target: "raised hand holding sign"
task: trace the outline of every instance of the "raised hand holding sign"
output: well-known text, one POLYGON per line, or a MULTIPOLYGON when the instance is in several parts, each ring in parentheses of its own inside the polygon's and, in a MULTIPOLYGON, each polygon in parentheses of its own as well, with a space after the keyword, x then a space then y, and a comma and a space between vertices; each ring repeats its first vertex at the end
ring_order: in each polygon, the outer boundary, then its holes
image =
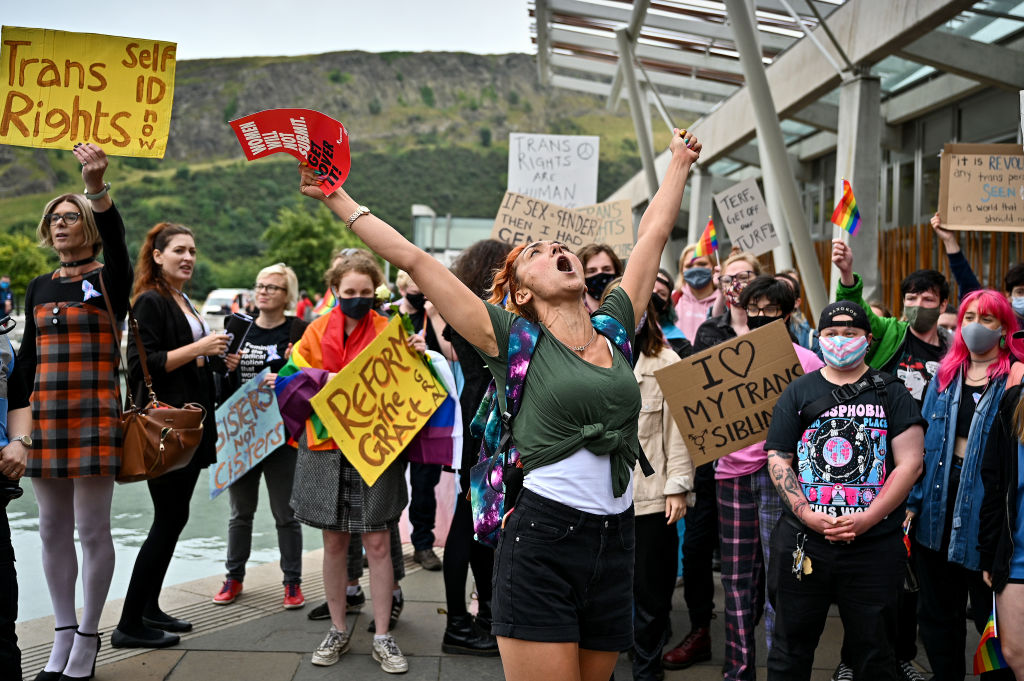
POLYGON ((320 176, 324 178, 320 183, 320 187, 325 195, 329 195, 342 186, 349 172, 351 164, 348 133, 341 123, 320 112, 307 109, 271 109, 246 116, 229 122, 237 137, 248 160, 252 160, 278 153, 286 153, 307 164, 320 176))

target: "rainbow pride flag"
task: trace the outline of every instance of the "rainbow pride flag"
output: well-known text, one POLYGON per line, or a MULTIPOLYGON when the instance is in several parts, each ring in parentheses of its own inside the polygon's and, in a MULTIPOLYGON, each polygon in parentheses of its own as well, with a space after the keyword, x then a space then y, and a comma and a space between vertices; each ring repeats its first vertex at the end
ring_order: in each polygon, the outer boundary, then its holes
POLYGON ((698 243, 694 252, 693 257, 697 257, 710 256, 718 247, 717 235, 713 219, 709 218, 709 220, 698 243))
POLYGON ((328 313, 335 306, 336 302, 332 289, 328 287, 320 301, 314 308, 314 313, 316 317, 318 317, 328 313))
POLYGON ((993 594, 993 610, 982 633, 973 661, 973 674, 978 675, 984 672, 1007 668, 1009 667, 1002 654, 998 636, 998 630, 996 620, 995 599, 993 594))
POLYGON ((853 237, 860 225, 861 218, 851 186, 848 180, 843 179, 843 194, 831 218, 831 222, 847 232, 853 237))

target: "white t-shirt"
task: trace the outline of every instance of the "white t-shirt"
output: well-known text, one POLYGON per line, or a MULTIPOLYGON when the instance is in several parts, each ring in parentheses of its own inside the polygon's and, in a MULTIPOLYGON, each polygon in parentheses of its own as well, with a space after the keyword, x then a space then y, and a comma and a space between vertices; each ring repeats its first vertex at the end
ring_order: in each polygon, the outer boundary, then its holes
POLYGON ((572 507, 580 511, 598 515, 613 515, 626 511, 633 503, 633 486, 632 477, 624 494, 617 498, 613 496, 610 456, 597 455, 584 447, 563 460, 528 472, 524 479, 524 488, 544 497, 572 507))

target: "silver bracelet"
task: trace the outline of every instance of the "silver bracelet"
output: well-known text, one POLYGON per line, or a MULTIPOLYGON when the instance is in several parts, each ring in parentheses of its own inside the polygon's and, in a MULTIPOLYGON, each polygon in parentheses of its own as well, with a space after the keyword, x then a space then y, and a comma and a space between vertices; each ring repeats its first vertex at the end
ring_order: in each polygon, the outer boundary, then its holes
POLYGON ((102 190, 94 194, 89 194, 87 188, 83 191, 85 197, 90 200, 97 200, 107 195, 109 188, 110 190, 111 185, 109 182, 105 182, 102 190))

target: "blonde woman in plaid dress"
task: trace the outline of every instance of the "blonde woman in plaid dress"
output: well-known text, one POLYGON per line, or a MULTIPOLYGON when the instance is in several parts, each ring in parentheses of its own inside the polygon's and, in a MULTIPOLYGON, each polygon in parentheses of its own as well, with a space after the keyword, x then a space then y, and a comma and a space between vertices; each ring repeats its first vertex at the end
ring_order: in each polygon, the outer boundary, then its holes
POLYGON ((43 567, 53 606, 56 630, 51 655, 37 681, 91 678, 100 644, 97 627, 113 574, 115 553, 110 531, 110 507, 115 476, 120 466, 121 438, 115 364, 119 346, 102 292, 106 290, 119 327, 126 314, 133 273, 125 242, 124 225, 107 192, 109 185, 102 180, 108 163, 103 150, 92 144, 79 145, 72 151, 81 165, 86 194, 64 194, 47 203, 37 231, 40 244, 56 251, 62 265, 55 271, 36 278, 27 287, 25 331, 15 371, 30 389, 33 420, 26 475, 32 479, 39 512, 43 567), (84 605, 80 620, 75 613, 75 590, 78 574, 74 535, 76 526, 83 551, 82 582, 84 605), (95 259, 102 249, 104 265, 95 259))

